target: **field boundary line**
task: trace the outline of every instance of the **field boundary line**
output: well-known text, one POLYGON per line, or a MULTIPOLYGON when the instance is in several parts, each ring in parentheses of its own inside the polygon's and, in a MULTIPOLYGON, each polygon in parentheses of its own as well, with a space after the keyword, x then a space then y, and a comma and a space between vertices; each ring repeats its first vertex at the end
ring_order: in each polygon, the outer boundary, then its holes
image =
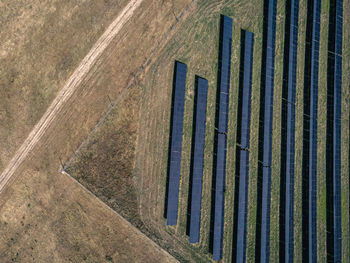
POLYGON ((144 0, 131 0, 126 7, 125 7, 97 41, 70 77, 64 86, 59 92, 44 114, 32 130, 26 139, 15 154, 0 176, 0 193, 1 193, 12 177, 17 169, 24 161, 28 154, 34 147, 43 135, 52 122, 57 112, 59 112, 72 95, 82 81, 101 56, 103 52, 109 45, 125 24, 132 16, 134 12, 144 0))
POLYGON ((134 229, 137 233, 137 234, 141 235, 144 239, 148 241, 160 251, 167 255, 176 262, 180 262, 169 253, 161 247, 146 235, 142 232, 136 227, 134 226, 127 220, 116 211, 114 210, 105 203, 88 189, 73 177, 68 173, 63 170, 59 172, 63 175, 64 175, 71 180, 86 192, 96 200, 101 204, 101 206, 105 208, 114 214, 130 227, 134 229))
POLYGON ((193 6, 196 1, 192 1, 185 9, 185 10, 176 17, 176 21, 165 34, 159 43, 154 49, 144 64, 141 65, 136 73, 119 95, 113 102, 111 102, 109 107, 105 113, 102 116, 94 127, 89 133, 77 149, 68 160, 64 165, 63 170, 65 170, 70 167, 70 165, 83 148, 87 143, 91 137, 101 125, 102 125, 109 115, 115 108, 132 87, 138 83, 139 78, 142 74, 147 72, 147 70, 152 63, 152 61, 157 53, 161 51, 168 41, 170 36, 174 33, 178 26, 186 16, 193 6))

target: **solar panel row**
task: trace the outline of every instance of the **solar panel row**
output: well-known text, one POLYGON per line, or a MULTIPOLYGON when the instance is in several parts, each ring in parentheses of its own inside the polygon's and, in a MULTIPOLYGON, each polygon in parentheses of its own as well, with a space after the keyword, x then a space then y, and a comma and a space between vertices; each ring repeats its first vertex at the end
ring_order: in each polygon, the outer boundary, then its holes
POLYGON ((196 92, 195 97, 194 122, 194 138, 192 147, 191 172, 190 176, 191 180, 190 185, 191 183, 190 203, 189 205, 190 209, 189 213, 190 217, 190 242, 195 243, 199 242, 200 232, 201 205, 202 189, 202 183, 204 155, 205 133, 206 113, 208 82, 207 80, 196 76, 195 81, 195 86, 196 92))
POLYGON ((251 98, 252 69, 253 55, 254 38, 254 34, 248 31, 242 30, 241 53, 240 78, 239 89, 238 108, 237 131, 237 142, 241 147, 242 149, 249 148, 250 132, 251 98))
POLYGON ((282 100, 281 142, 281 175, 280 181, 281 185, 280 202, 280 261, 285 262, 293 262, 294 240, 294 166, 295 140, 295 111, 296 77, 298 34, 299 0, 288 0, 286 7, 285 43, 284 57, 285 57, 283 73, 282 100))
POLYGON ((225 184, 226 162, 226 151, 227 139, 225 134, 217 134, 217 151, 216 170, 215 175, 216 175, 215 198, 215 207, 214 224, 213 247, 213 260, 220 260, 222 257, 223 232, 224 214, 224 198, 225 184))
POLYGON ((256 254, 256 259, 261 262, 269 262, 269 238, 270 226, 269 228, 270 215, 269 211, 270 207, 270 201, 271 173, 270 168, 271 164, 272 142, 272 120, 273 108, 274 68, 275 46, 276 18, 276 0, 265 0, 264 5, 263 45, 263 47, 261 81, 260 117, 259 138, 259 161, 262 162, 262 166, 259 170, 260 178, 258 183, 261 187, 258 194, 257 229, 256 241, 257 245, 256 254))
POLYGON ((217 130, 215 137, 217 142, 214 157, 214 166, 215 168, 214 175, 213 193, 215 196, 212 209, 213 221, 212 232, 213 260, 220 260, 222 257, 223 229, 224 217, 224 196, 225 186, 226 164, 226 153, 227 137, 226 139, 228 117, 229 95, 230 82, 231 64, 232 27, 233 21, 230 17, 225 16, 221 16, 221 23, 219 52, 218 97, 217 130))
POLYGON ((261 175, 257 175, 262 178, 262 182, 261 205, 261 217, 260 226, 256 228, 261 230, 261 237, 260 242, 257 246, 256 251, 256 257, 259 258, 259 262, 269 262, 270 242, 269 232, 270 228, 270 208, 271 186, 271 167, 264 167, 261 163, 258 168, 258 173, 261 175))
POLYGON ((178 207, 179 186, 181 161, 182 143, 183 121, 184 112, 185 90, 187 67, 186 65, 180 62, 176 61, 174 70, 173 93, 173 97, 171 119, 171 132, 170 136, 169 159, 168 181, 167 202, 166 214, 167 220, 167 225, 174 225, 177 223, 178 207))
POLYGON ((236 178, 234 214, 233 261, 238 262, 245 262, 246 238, 247 224, 246 226, 247 216, 248 190, 249 158, 250 123, 251 107, 251 96, 252 74, 253 56, 254 34, 248 31, 242 30, 241 43, 241 53, 240 76, 237 125, 237 143, 238 145, 236 153, 236 178))
POLYGON ((317 262, 317 243, 316 228, 317 224, 316 217, 317 210, 316 195, 316 187, 317 181, 316 177, 317 167, 317 118, 318 96, 318 76, 319 54, 320 28, 320 22, 321 0, 308 1, 306 41, 304 75, 304 113, 303 120, 304 124, 303 137, 303 163, 302 168, 303 180, 302 182, 303 194, 302 198, 303 202, 303 217, 302 221, 303 237, 302 242, 303 252, 302 250, 303 261, 313 262, 317 262))
POLYGON ((227 132, 228 114, 229 92, 230 83, 231 63, 231 57, 232 35, 232 26, 233 22, 232 18, 225 16, 221 16, 221 21, 220 44, 219 65, 219 69, 220 73, 218 77, 220 78, 219 82, 220 88, 219 101, 219 105, 216 105, 219 107, 218 126, 218 132, 225 133, 227 132))
POLYGON ((249 158, 249 150, 242 150, 238 145, 236 152, 236 167, 235 198, 234 218, 233 257, 233 262, 245 262, 246 256, 246 244, 247 222, 247 216, 248 194, 249 158))
POLYGON ((341 262, 342 245, 341 222, 341 140, 341 102, 342 64, 342 30, 343 0, 337 0, 331 1, 330 12, 328 50, 327 94, 327 119, 326 160, 327 158, 326 169, 327 197, 327 260, 330 262, 341 262))

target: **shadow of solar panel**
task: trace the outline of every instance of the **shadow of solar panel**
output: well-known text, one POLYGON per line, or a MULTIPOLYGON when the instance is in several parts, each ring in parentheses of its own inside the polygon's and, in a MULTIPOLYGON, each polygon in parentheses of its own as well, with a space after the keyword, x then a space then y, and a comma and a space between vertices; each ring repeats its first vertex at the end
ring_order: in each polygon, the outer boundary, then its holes
POLYGON ((253 56, 254 34, 243 29, 241 32, 241 54, 240 71, 238 107, 237 128, 237 141, 238 145, 236 151, 236 167, 235 192, 234 215, 234 228, 233 245, 232 252, 233 250, 232 262, 245 262, 246 238, 246 230, 248 194, 249 155, 250 125, 251 101, 251 88, 252 68, 253 56))
POLYGON ((317 118, 318 96, 318 70, 320 31, 320 20, 321 0, 312 0, 308 1, 305 56, 304 71, 304 90, 303 141, 303 153, 302 172, 303 176, 302 185, 302 209, 303 213, 302 224, 302 255, 303 261, 313 262, 317 262, 316 217, 317 212, 316 201, 316 186, 317 182, 316 178, 317 156, 317 118))
POLYGON ((191 160, 190 181, 188 203, 187 233, 190 237, 190 242, 195 243, 199 242, 200 234, 201 205, 202 187, 203 166, 204 154, 205 136, 206 114, 208 80, 195 76, 195 96, 194 111, 193 126, 192 147, 191 160))
POLYGON ((256 260, 262 262, 269 262, 269 232, 270 186, 271 174, 270 172, 272 148, 272 127, 273 105, 274 73, 275 42, 276 24, 276 0, 264 0, 264 7, 263 40, 261 77, 260 98, 259 134, 259 151, 258 156, 260 169, 258 168, 258 192, 257 222, 256 243, 256 260))
POLYGON ((330 7, 329 22, 328 49, 327 80, 327 108, 326 153, 326 177, 327 193, 326 197, 327 209, 327 262, 341 262, 342 255, 341 212, 341 144, 340 140, 341 136, 341 107, 342 57, 342 30, 343 0, 331 1, 330 7))
POLYGON ((231 65, 232 26, 233 20, 229 17, 221 15, 220 20, 220 31, 218 71, 217 90, 217 105, 215 121, 215 128, 216 126, 214 146, 213 171, 211 205, 210 231, 209 246, 209 250, 213 255, 213 260, 220 260, 222 256, 223 228, 224 210, 224 192, 226 168, 226 139, 228 115, 230 81, 231 65))
POLYGON ((294 163, 295 141, 295 105, 296 83, 297 50, 298 46, 298 28, 299 4, 299 0, 287 0, 286 5, 285 41, 284 52, 283 78, 282 93, 282 107, 281 130, 281 149, 280 188, 280 245, 279 256, 281 262, 293 262, 294 246, 294 163))
POLYGON ((171 121, 171 131, 169 141, 170 141, 169 146, 168 169, 167 181, 166 204, 165 213, 167 220, 167 225, 174 225, 177 223, 178 205, 179 185, 181 161, 182 141, 183 119, 184 111, 185 89, 187 66, 180 62, 176 61, 174 69, 173 91, 171 121))

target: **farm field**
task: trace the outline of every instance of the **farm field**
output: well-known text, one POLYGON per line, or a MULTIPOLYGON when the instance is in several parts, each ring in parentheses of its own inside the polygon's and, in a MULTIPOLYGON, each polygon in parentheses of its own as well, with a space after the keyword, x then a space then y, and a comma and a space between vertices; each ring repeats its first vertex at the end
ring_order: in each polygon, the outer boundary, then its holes
MULTIPOLYGON (((247 263, 257 261, 256 246, 258 197, 259 131, 263 34, 264 1, 218 0, 202 0, 160 1, 144 0, 130 20, 113 40, 80 83, 76 91, 59 112, 50 126, 15 174, 16 179, 0 195, 0 261, 77 262, 131 261, 138 262, 212 262, 211 237, 213 171, 217 88, 220 14, 233 18, 232 46, 229 99, 224 215, 223 258, 219 262, 233 262, 234 222, 235 218, 234 209, 237 174, 236 160, 238 116, 242 29, 254 33, 252 79, 246 249, 245 255, 247 263), (175 60, 185 63, 187 67, 177 225, 167 226, 164 214, 166 194, 174 65, 175 60), (190 244, 188 233, 188 208, 194 116, 195 74, 208 80, 200 233, 199 243, 190 244), (38 249, 45 244, 45 250, 38 249)), ((44 69, 37 75, 34 67, 13 77, 16 70, 28 64, 27 59, 45 57, 36 47, 46 35, 42 33, 32 45, 23 46, 23 51, 0 51, 0 62, 8 63, 6 59, 30 52, 26 48, 35 49, 34 57, 21 59, 8 69, 0 70, 0 83, 6 86, 22 87, 25 82, 30 96, 3 89, 6 100, 0 102, 0 115, 6 126, 0 128, 0 146, 9 145, 7 152, 0 151, 0 167, 1 171, 67 79, 99 36, 127 2, 109 3, 115 9, 115 13, 104 16, 106 6, 97 2, 98 8, 88 7, 97 15, 85 14, 88 18, 96 16, 97 26, 87 25, 78 32, 57 55, 57 60, 45 60, 35 65, 44 69), (23 102, 24 114, 17 118, 18 110, 13 105, 17 101, 23 102), (63 54, 73 61, 61 64, 63 54), (36 78, 31 85, 28 80, 33 73, 36 78), (78 41, 85 38, 90 40, 76 46, 78 41), (89 32, 91 26, 97 31, 89 32)), ((270 238, 270 262, 279 262, 281 255, 280 229, 281 171, 281 134, 284 56, 285 46, 286 0, 277 0, 272 138, 270 238)), ((326 152, 327 122, 327 74, 330 0, 321 0, 321 11, 317 131, 317 262, 327 262, 326 152)), ((302 195, 303 129, 305 50, 308 0, 300 0, 298 38, 295 114, 294 245, 294 262, 303 262, 302 195)), ((350 151, 349 139, 350 120, 350 16, 344 14, 350 9, 350 0, 344 0, 343 36, 341 148, 342 257, 344 262, 350 258, 350 199, 349 195, 350 151)), ((8 22, 0 24, 0 35, 7 32, 1 26, 15 23, 8 14, 8 22)), ((56 41, 60 43, 62 34, 58 34, 56 41)), ((31 37, 24 35, 23 41, 31 37)))

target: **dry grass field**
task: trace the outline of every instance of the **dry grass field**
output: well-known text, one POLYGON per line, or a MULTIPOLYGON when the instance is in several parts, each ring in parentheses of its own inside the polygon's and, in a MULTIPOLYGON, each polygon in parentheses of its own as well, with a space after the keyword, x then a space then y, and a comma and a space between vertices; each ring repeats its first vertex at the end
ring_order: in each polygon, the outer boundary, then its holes
MULTIPOLYGON (((122 218, 86 191, 72 179, 64 175, 59 175, 55 169, 44 172, 39 168, 28 169, 21 174, 21 176, 17 182, 6 190, 1 199, 0 204, 1 213, 0 222, 0 262, 7 262, 129 262, 176 262, 171 256, 161 249, 122 218)), ((31 162, 38 164, 39 160, 31 162)))
MULTIPOLYGON (((64 211, 69 212, 68 197, 59 194, 56 190, 69 194, 71 181, 65 179, 63 175, 57 172, 61 167, 72 155, 94 127, 103 114, 111 108, 110 101, 118 101, 119 96, 125 93, 130 83, 137 82, 137 76, 141 76, 158 51, 162 48, 184 16, 183 12, 188 8, 189 1, 165 1, 159 2, 144 0, 134 15, 112 42, 82 81, 78 88, 66 104, 57 114, 54 120, 41 139, 15 174, 18 179, 13 181, 9 188, 1 194, 2 205, 0 209, 2 214, 10 215, 11 210, 18 210, 28 221, 32 232, 45 243, 50 244, 50 237, 55 238, 61 230, 60 222, 45 231, 45 224, 51 220, 58 220, 64 211), (27 199, 31 201, 31 209, 27 209, 23 206, 27 199), (25 195, 22 189, 30 193, 25 195), (43 220, 37 220, 43 216, 43 220)), ((141 244, 138 252, 133 252, 125 247, 112 245, 119 232, 119 225, 114 223, 107 229, 98 234, 94 234, 100 230, 98 225, 105 225, 105 219, 98 211, 99 203, 90 200, 82 205, 82 210, 86 209, 85 204, 92 207, 86 215, 91 222, 91 227, 79 229, 79 225, 83 225, 85 216, 79 211, 73 211, 72 217, 62 223, 68 234, 76 236, 78 246, 68 246, 71 236, 65 235, 57 241, 58 245, 52 245, 55 249, 50 250, 48 245, 40 248, 43 259, 38 258, 35 262, 48 262, 47 257, 60 245, 65 245, 61 261, 58 257, 57 262, 64 262, 69 261, 68 255, 79 255, 74 249, 89 248, 89 243, 95 247, 96 254, 100 255, 104 254, 103 244, 112 247, 114 252, 122 253, 123 249, 127 255, 135 255, 135 261, 148 262, 161 262, 159 255, 142 249, 141 244), (92 239, 85 244, 78 233, 84 233, 92 239), (96 213, 92 212, 95 205, 96 213), (149 255, 149 259, 144 258, 149 255)), ((17 231, 18 216, 9 216, 1 222, 5 225, 1 230, 1 234, 5 239, 0 253, 4 262, 10 261, 20 248, 23 249, 22 257, 29 257, 31 253, 30 244, 19 242, 17 246, 7 246, 10 238, 16 235, 20 238, 28 238, 25 231, 17 231)), ((10 129, 6 129, 6 136, 14 136, 10 129)), ((91 262, 100 262, 101 257, 97 256, 91 262)), ((72 258, 72 262, 81 262, 80 258, 72 258)), ((57 88, 63 85, 67 73, 60 83, 57 88)), ((82 57, 87 53, 88 49, 83 52, 82 57)), ((136 250, 138 246, 130 243, 136 250)), ((112 254, 113 258, 118 259, 117 255, 112 254)), ((24 63, 19 58, 18 63, 24 63)), ((44 71, 49 67, 43 66, 44 71)), ((13 125, 7 120, 8 125, 13 125)))
POLYGON ((6 0, 0 2, 0 65, 0 94, 1 98, 0 107, 0 165, 1 172, 12 156, 41 117, 69 76, 88 52, 99 37, 126 4, 128 0, 100 0, 94 1, 90 0, 84 1, 77 0, 71 1, 67 0, 41 1, 6 0))
MULTIPOLYGON (((245 29, 254 33, 250 158, 249 171, 247 237, 247 262, 255 262, 255 237, 257 202, 257 181, 260 86, 263 18, 263 1, 192 0, 144 0, 131 19, 115 38, 82 81, 77 90, 62 109, 37 145, 16 173, 16 178, 0 196, 0 262, 39 262, 172 262, 176 259, 182 262, 212 262, 209 250, 209 236, 215 112, 220 13, 234 18, 233 28, 225 204, 223 262, 231 262, 233 227, 236 137, 241 29, 245 29), (188 64, 186 90, 178 222, 177 226, 167 227, 163 215, 164 211, 174 59, 188 64), (195 74, 209 79, 205 144, 200 243, 190 245, 186 230, 193 117, 194 81, 195 74), (72 177, 59 173, 63 166, 72 177), (152 241, 136 230, 135 226, 149 237, 152 241), (117 213, 106 207, 101 200, 117 213), (126 222, 119 214, 131 223, 126 222)), ((26 2, 0 3, 0 17, 7 18, 0 22, 0 62, 10 66, 0 69, 1 100, 0 106, 0 142, 0 160, 0 172, 78 64, 127 1, 87 1, 26 2)), ((280 133, 285 15, 285 0, 277 0, 275 78, 273 128, 270 258, 271 262, 279 262, 280 133)), ((318 158, 318 219, 317 228, 319 261, 324 263, 326 250, 325 155, 327 85, 326 81, 327 63, 329 0, 322 0, 319 83, 318 158)), ((350 17, 345 15, 350 8, 350 0, 344 0, 343 85, 342 152, 342 193, 343 259, 350 259, 349 195, 350 17)), ((303 123, 303 88, 307 0, 300 0, 296 109, 295 178, 295 245, 295 262, 301 262, 301 203, 301 174, 303 123)))

